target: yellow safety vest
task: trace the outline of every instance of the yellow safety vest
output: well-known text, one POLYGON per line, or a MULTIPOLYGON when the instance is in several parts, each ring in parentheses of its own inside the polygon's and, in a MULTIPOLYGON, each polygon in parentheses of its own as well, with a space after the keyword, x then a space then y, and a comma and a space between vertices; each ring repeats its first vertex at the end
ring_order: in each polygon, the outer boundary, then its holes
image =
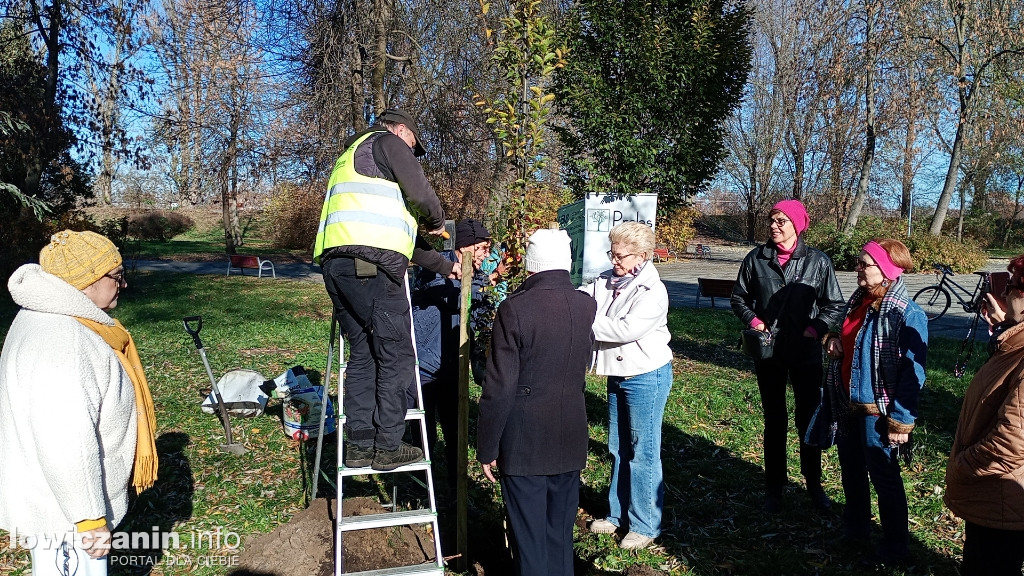
POLYGON ((365 135, 352 144, 338 159, 331 174, 328 184, 313 252, 313 260, 319 264, 321 255, 329 248, 351 245, 367 246, 390 250, 403 254, 407 258, 411 258, 417 232, 417 221, 407 208, 403 194, 397 183, 381 178, 369 177, 358 174, 354 167, 354 156, 359 145, 369 137, 379 133, 373 132, 365 135))

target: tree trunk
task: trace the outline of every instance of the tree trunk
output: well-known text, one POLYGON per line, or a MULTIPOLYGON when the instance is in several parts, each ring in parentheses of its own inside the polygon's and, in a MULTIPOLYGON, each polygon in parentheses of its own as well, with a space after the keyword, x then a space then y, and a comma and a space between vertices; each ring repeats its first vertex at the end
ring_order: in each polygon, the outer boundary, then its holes
POLYGON ((224 229, 226 252, 234 255, 238 246, 242 245, 241 233, 238 215, 237 198, 237 170, 235 166, 237 153, 237 141, 239 125, 239 112, 232 112, 230 123, 226 153, 220 169, 220 179, 222 203, 222 218, 224 229))
POLYGON ((393 10, 391 0, 374 0, 375 7, 372 19, 376 41, 376 52, 371 77, 371 94, 374 106, 374 112, 379 114, 387 108, 388 104, 385 97, 385 82, 387 63, 387 52, 389 31, 393 10))
POLYGON ((871 168, 875 152, 875 110, 874 106, 875 88, 873 82, 873 68, 875 64, 874 50, 872 44, 874 40, 872 32, 873 14, 873 3, 868 0, 865 7, 866 11, 865 46, 866 51, 865 72, 865 147, 861 165, 857 190, 844 227, 844 233, 848 236, 852 235, 867 197, 871 168))
MULTIPOLYGON (((43 24, 43 16, 37 3, 33 0, 31 4, 32 20, 44 42, 47 50, 46 63, 46 74, 44 90, 44 106, 48 115, 45 131, 50 132, 61 119, 56 99, 59 69, 60 37, 63 25, 63 0, 54 0, 49 10, 48 26, 43 24)), ((44 165, 39 153, 28 155, 25 164, 26 170, 23 193, 28 196, 37 197, 44 165)), ((38 134, 39 140, 48 141, 48 134, 38 134)))
POLYGON ((957 182, 959 173, 963 145, 965 121, 962 114, 958 124, 943 187, 929 231, 931 235, 936 236, 940 235, 957 182))
POLYGON ((805 148, 804 143, 792 135, 792 144, 789 146, 794 164, 794 169, 792 191, 792 198, 798 200, 802 199, 803 184, 805 169, 805 148))

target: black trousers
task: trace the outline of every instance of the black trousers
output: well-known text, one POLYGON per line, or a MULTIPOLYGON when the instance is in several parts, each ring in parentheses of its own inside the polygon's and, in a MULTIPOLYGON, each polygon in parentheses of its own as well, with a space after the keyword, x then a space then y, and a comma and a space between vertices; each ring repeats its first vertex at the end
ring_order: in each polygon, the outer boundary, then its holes
POLYGON ((354 259, 345 257, 335 257, 323 263, 323 274, 326 288, 334 304, 335 312, 350 348, 345 380, 344 410, 347 418, 346 437, 349 442, 362 448, 375 447, 380 450, 396 450, 400 445, 405 427, 407 385, 414 376, 415 364, 411 328, 410 307, 404 285, 396 282, 379 269, 373 277, 357 277, 354 259))
POLYGON ((792 382, 795 404, 795 421, 800 440, 800 471, 809 484, 821 483, 821 449, 805 444, 803 440, 811 418, 820 401, 823 372, 821 364, 795 365, 773 359, 755 360, 755 367, 764 418, 764 462, 766 489, 773 494, 780 494, 787 481, 787 440, 789 416, 786 401, 786 380, 792 382))
POLYGON ((965 538, 961 576, 1020 576, 1024 560, 1024 531, 1006 530, 985 527, 966 521, 965 538))
POLYGON ((500 480, 502 493, 513 534, 513 556, 518 576, 573 576, 573 529, 579 501, 580 470, 551 476, 502 476, 500 480))

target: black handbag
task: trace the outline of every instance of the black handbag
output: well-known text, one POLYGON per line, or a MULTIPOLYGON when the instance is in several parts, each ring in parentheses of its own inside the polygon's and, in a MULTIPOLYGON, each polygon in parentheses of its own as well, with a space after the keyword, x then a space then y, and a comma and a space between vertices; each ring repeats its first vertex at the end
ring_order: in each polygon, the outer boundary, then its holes
MULTIPOLYGON (((778 333, 778 319, 784 313, 786 304, 793 290, 789 290, 786 294, 780 307, 778 315, 769 330, 764 331, 751 328, 745 329, 741 332, 740 347, 744 354, 756 360, 764 360, 772 358, 774 353, 774 346, 778 333)), ((796 276, 791 284, 799 282, 806 267, 806 262, 803 268, 796 276)))
POLYGON ((756 360, 763 360, 771 358, 773 355, 775 341, 777 334, 777 329, 773 323, 772 329, 766 331, 751 329, 746 329, 741 332, 741 349, 744 354, 756 360))

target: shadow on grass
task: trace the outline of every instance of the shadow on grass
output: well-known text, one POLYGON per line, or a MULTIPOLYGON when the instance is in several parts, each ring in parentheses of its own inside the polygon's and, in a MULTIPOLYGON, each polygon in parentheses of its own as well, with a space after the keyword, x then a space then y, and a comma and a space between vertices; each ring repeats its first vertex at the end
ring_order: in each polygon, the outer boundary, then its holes
MULTIPOLYGON (((749 446, 749 453, 737 455, 705 438, 686 433, 674 426, 664 425, 662 451, 665 497, 662 533, 655 543, 698 574, 815 574, 834 573, 855 574, 875 571, 864 563, 870 551, 853 550, 834 543, 842 534, 842 503, 837 503, 830 512, 820 513, 812 508, 802 483, 791 481, 785 489, 783 511, 775 516, 763 512, 763 472, 760 466, 749 461, 752 456, 760 457, 760 443, 749 446)), ((576 544, 578 562, 586 568, 576 574, 603 574, 594 563, 621 569, 637 562, 626 553, 609 552, 609 546, 614 546, 609 537, 584 534, 576 544)), ((949 557, 937 553, 914 536, 911 543, 914 565, 902 572, 882 572, 898 574, 956 574, 955 562, 949 557)), ((607 513, 607 478, 594 485, 584 485, 581 494, 581 508, 595 518, 604 518, 607 513)), ((588 393, 588 409, 592 424, 603 425, 603 419, 595 419, 594 404, 605 400, 588 393)), ((592 439, 590 449, 596 454, 607 454, 607 446, 592 439)), ((941 416, 936 424, 942 427, 949 425, 948 416, 941 416)), ((841 500, 841 490, 831 497, 841 500)))
MULTIPOLYGON (((157 533, 159 541, 135 547, 143 541, 133 542, 131 548, 111 551, 110 570, 111 575, 145 575, 162 562, 166 543, 170 542, 173 554, 174 540, 168 536, 174 529, 175 525, 191 518, 193 510, 194 481, 191 467, 184 451, 190 440, 189 435, 179 432, 167 432, 156 438, 156 446, 159 459, 158 479, 155 485, 141 494, 133 503, 127 514, 115 532, 150 534, 157 533)), ((178 534, 178 548, 187 548, 191 547, 190 534, 178 534)))

